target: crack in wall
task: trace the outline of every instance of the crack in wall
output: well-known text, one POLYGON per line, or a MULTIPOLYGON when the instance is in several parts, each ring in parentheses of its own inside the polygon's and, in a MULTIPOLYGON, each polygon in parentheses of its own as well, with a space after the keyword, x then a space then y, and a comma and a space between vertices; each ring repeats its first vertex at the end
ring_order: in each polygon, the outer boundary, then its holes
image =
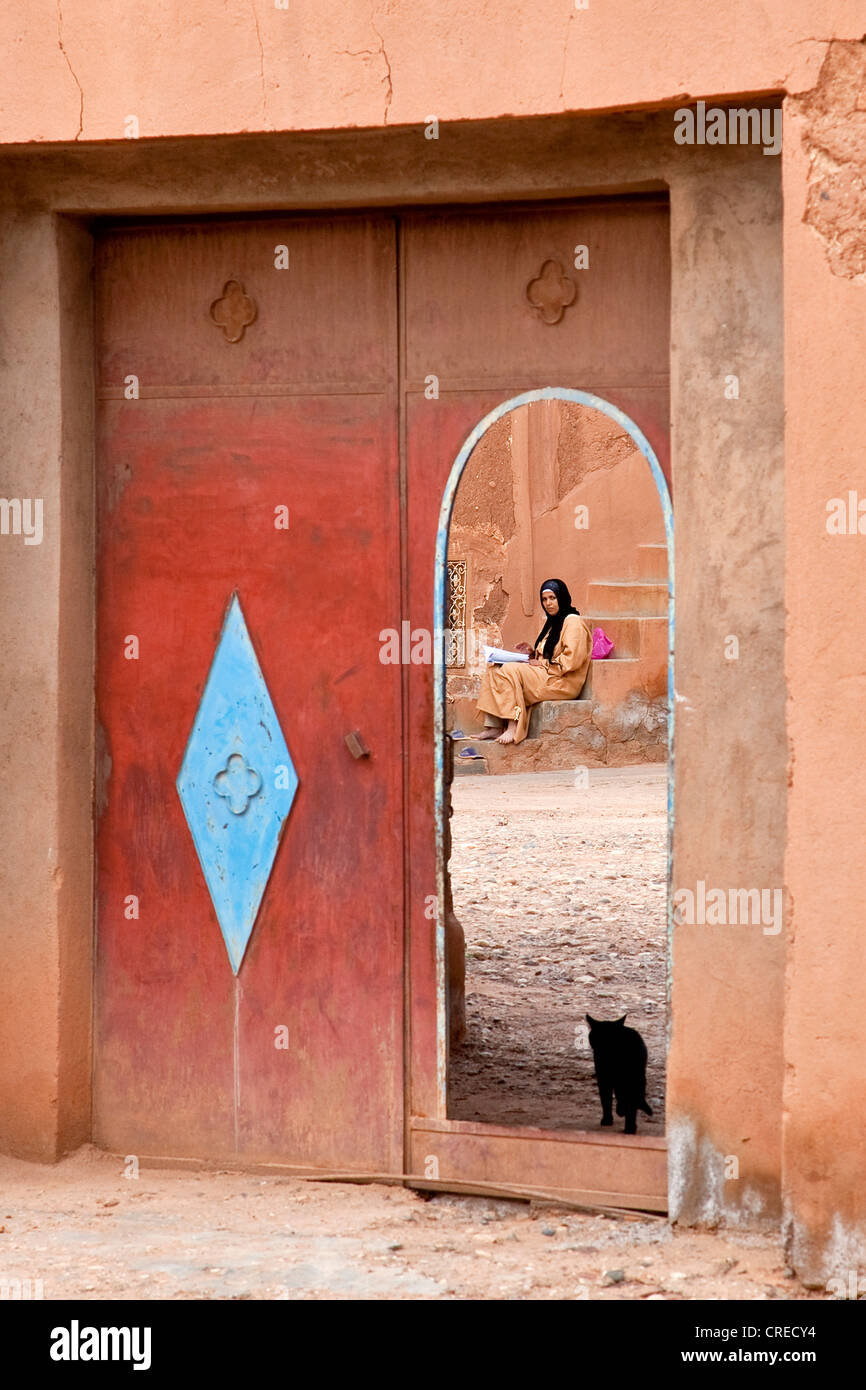
POLYGON ((386 74, 379 81, 387 82, 388 86, 383 117, 383 124, 387 124, 388 113, 393 97, 393 89, 390 64, 381 37, 377 31, 377 36, 380 40, 380 48, 355 50, 345 49, 336 51, 339 56, 346 56, 368 58, 383 58, 386 65, 386 74))
POLYGON ((387 82, 387 87, 383 117, 383 125, 387 123, 388 114, 393 98, 393 87, 391 65, 386 51, 383 37, 376 27, 374 20, 374 10, 371 9, 370 20, 370 25, 379 42, 379 48, 378 52, 385 64, 386 74, 382 81, 387 82))
POLYGON ((71 75, 79 92, 79 124, 74 140, 79 140, 83 130, 83 113, 84 99, 83 90, 71 63, 63 42, 63 22, 61 0, 57 0, 58 38, 58 45, 71 75))
POLYGON ((574 18, 574 10, 572 7, 566 26, 563 48, 562 64, 561 69, 559 89, 559 96, 560 106, 562 106, 564 99, 564 86, 568 52, 568 48, 572 22, 574 18))
POLYGON ((260 64, 260 79, 262 95, 262 119, 266 128, 270 128, 268 112, 264 67, 264 52, 258 18, 254 0, 249 0, 253 16, 259 52, 260 64))

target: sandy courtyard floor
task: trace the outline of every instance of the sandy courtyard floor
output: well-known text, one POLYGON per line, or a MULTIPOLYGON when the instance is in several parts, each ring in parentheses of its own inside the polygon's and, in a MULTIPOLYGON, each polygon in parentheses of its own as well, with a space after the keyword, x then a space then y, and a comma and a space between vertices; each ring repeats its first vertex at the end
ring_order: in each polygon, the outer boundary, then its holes
POLYGON ((251 1299, 280 1300, 575 1299, 586 1300, 811 1298, 787 1272, 777 1237, 674 1232, 663 1218, 589 1216, 515 1202, 443 1195, 427 1196, 398 1187, 322 1183, 238 1173, 140 1169, 139 1178, 126 1179, 122 1159, 87 1148, 53 1167, 0 1159, 0 1280, 41 1280, 44 1299, 251 1299))
POLYGON ((598 1129, 601 1114, 591 1054, 585 1035, 584 1016, 610 1020, 628 1013, 627 1025, 637 1028, 648 1046, 647 1095, 655 1115, 638 1117, 638 1132, 664 1133, 666 918, 666 770, 665 766, 589 770, 587 786, 576 786, 572 772, 457 777, 452 789, 452 888, 455 911, 465 930, 467 949, 467 1042, 450 1060, 450 1113, 456 1118, 556 1128, 598 1129))

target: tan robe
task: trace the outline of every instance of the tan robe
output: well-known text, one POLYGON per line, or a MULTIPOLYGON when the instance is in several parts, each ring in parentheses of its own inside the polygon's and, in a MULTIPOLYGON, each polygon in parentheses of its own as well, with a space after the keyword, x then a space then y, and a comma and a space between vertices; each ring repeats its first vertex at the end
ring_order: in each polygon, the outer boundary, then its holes
POLYGON ((536 656, 541 658, 542 665, 513 662, 487 666, 482 679, 477 712, 518 722, 513 741, 520 743, 526 736, 530 707, 545 700, 560 700, 576 698, 584 685, 591 660, 592 642, 592 629, 589 623, 576 614, 569 614, 564 620, 559 639, 550 662, 541 657, 541 648, 536 649, 536 656))

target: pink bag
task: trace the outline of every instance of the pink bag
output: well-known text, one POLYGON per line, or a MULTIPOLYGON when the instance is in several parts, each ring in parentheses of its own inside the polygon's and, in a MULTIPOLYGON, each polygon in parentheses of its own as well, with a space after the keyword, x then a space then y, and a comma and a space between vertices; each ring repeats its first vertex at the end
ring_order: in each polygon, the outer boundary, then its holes
POLYGON ((593 660, 608 658, 613 651, 614 645, 600 626, 593 629, 592 644, 592 651, 591 655, 593 660))

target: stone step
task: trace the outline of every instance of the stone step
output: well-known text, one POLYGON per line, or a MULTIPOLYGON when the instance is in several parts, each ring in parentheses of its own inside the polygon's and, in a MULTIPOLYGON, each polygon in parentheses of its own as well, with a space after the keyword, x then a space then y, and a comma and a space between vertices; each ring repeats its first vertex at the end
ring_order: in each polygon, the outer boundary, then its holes
POLYGON ((592 627, 601 626, 614 645, 613 658, 630 658, 643 657, 648 650, 655 651, 660 640, 666 648, 667 638, 667 616, 620 617, 612 616, 598 617, 587 614, 583 614, 592 627))
POLYGON ((531 738, 540 737, 543 732, 559 733, 567 729, 573 729, 590 719, 593 707, 591 698, 583 698, 575 700, 545 701, 531 708, 527 736, 531 738))
POLYGON ((662 618, 649 618, 641 620, 640 640, 641 687, 651 694, 667 694, 667 682, 669 631, 667 614, 662 618))
POLYGON ((454 762, 454 776, 458 777, 472 775, 487 775, 489 771, 485 755, 478 759, 461 759, 455 755, 454 762))
MULTIPOLYGON (((484 757, 489 774, 513 773, 556 768, 574 768, 581 765, 602 766, 606 759, 607 739, 588 716, 584 721, 574 726, 563 727, 556 732, 547 729, 542 736, 529 736, 519 745, 500 745, 493 741, 483 744, 484 757)), ((564 709, 570 705, 589 703, 561 701, 545 703, 564 709)))
POLYGON ((590 582, 587 587, 588 610, 599 616, 597 620, 603 627, 606 617, 632 616, 666 616, 668 604, 668 583, 655 580, 631 580, 624 581, 590 582))
POLYGON ((664 761, 666 757, 667 709, 665 699, 651 699, 644 693, 633 690, 620 702, 608 707, 585 700, 545 702, 532 710, 529 736, 519 745, 500 745, 494 741, 459 740, 461 745, 471 744, 482 755, 480 760, 454 761, 454 777, 490 774, 497 775, 535 771, 573 769, 664 761))
POLYGON ((666 544, 640 544, 637 548, 637 577, 642 580, 653 580, 667 582, 668 576, 668 557, 666 544))
POLYGON ((607 706, 618 704, 630 691, 641 688, 643 684, 644 664, 639 658, 610 658, 592 662, 588 679, 581 693, 582 698, 590 697, 592 703, 607 706))
POLYGON ((665 689, 664 673, 660 671, 648 684, 646 664, 637 658, 607 658, 592 663, 579 700, 543 701, 531 709, 527 737, 539 737, 546 733, 556 734, 575 729, 589 720, 596 705, 611 707, 617 705, 634 691, 641 691, 652 696, 663 694, 665 689))

